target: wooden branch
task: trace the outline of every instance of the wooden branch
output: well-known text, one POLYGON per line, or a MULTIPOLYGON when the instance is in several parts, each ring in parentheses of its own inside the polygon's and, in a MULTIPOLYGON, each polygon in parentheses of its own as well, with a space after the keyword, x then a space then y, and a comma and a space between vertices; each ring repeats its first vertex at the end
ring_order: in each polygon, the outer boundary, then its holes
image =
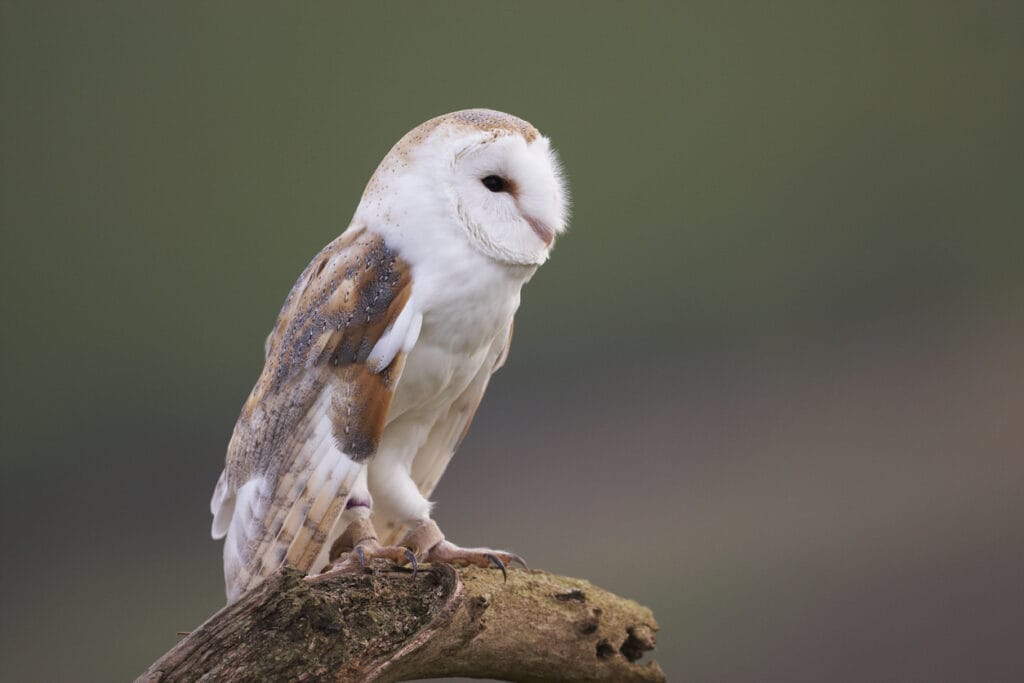
POLYGON ((261 680, 390 682, 435 677, 459 676, 527 682, 566 681, 652 682, 666 680, 658 664, 638 662, 645 652, 654 648, 657 625, 649 609, 580 580, 534 571, 511 570, 505 584, 499 571, 438 565, 423 568, 416 576, 376 561, 366 574, 331 574, 305 579, 295 570, 284 569, 217 613, 157 661, 136 681, 261 680))

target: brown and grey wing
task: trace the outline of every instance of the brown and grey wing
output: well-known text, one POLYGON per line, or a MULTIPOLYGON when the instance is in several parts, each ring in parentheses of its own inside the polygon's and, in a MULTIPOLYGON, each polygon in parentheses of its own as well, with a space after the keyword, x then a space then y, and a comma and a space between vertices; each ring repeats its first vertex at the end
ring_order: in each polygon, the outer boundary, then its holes
POLYGON ((366 460, 376 452, 410 343, 408 338, 420 320, 410 303, 411 279, 408 266, 389 250, 380 238, 360 230, 350 230, 320 253, 294 286, 268 342, 265 368, 241 414, 229 447, 226 465, 211 502, 214 538, 226 536, 224 552, 226 588, 231 601, 285 563, 306 571, 315 570, 349 496, 364 473, 366 460))
POLYGON ((229 600, 233 600, 285 563, 310 572, 366 465, 338 449, 334 441, 330 391, 324 391, 311 409, 302 429, 295 435, 293 456, 287 466, 277 473, 251 476, 235 493, 232 514, 226 530, 224 561, 226 589, 229 600))
MULTIPOLYGON (((448 412, 437 421, 414 458, 411 475, 421 493, 428 498, 433 492, 454 454, 467 434, 488 385, 491 377, 506 361, 513 328, 510 324, 504 346, 497 350, 497 356, 494 362, 484 364, 464 391, 453 403, 448 412)), ((378 529, 390 529, 381 536, 381 543, 394 545, 399 542, 408 530, 402 526, 394 526, 385 523, 377 525, 378 529)))

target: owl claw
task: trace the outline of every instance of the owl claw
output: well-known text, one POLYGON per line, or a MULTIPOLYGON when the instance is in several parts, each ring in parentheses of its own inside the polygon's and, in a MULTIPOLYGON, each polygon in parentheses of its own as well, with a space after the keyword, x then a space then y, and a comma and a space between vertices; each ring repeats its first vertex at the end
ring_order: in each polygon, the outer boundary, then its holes
POLYGON ((493 553, 485 553, 484 556, 497 568, 502 572, 503 576, 503 581, 507 583, 507 572, 505 563, 493 553))
POLYGON ((366 539, 355 546, 348 555, 343 557, 331 567, 328 571, 354 571, 358 567, 359 572, 366 571, 368 559, 387 559, 401 566, 407 564, 412 565, 414 577, 418 569, 418 562, 413 554, 407 548, 395 546, 382 546, 373 539, 366 539))
POLYGON ((352 522, 337 543, 342 548, 349 548, 328 571, 357 571, 364 572, 367 568, 367 559, 387 559, 399 565, 411 564, 414 577, 418 569, 418 561, 414 554, 407 548, 400 546, 384 546, 379 543, 374 529, 368 520, 359 519, 352 522))
POLYGON ((494 550, 486 548, 463 548, 446 541, 441 541, 432 547, 426 555, 425 560, 434 563, 443 563, 457 565, 472 565, 484 568, 493 568, 498 569, 502 572, 503 578, 507 581, 507 568, 513 563, 517 563, 525 567, 525 562, 517 555, 504 551, 494 550))
POLYGON ((418 572, 418 568, 419 564, 417 559, 414 553, 408 548, 404 548, 405 556, 412 568, 412 577, 414 578, 418 572))
POLYGON ((366 562, 365 552, 362 546, 357 546, 354 550, 357 556, 359 563, 361 571, 365 570, 366 562))
MULTIPOLYGON (((434 563, 461 565, 472 565, 484 568, 496 568, 502 572, 503 578, 507 581, 507 568, 512 564, 520 564, 524 569, 528 568, 524 560, 516 554, 487 548, 461 548, 444 539, 444 535, 433 520, 427 519, 421 522, 406 535, 402 543, 411 553, 408 558, 434 563)), ((417 562, 410 561, 416 573, 417 562)))
POLYGON ((524 570, 529 570, 527 563, 519 556, 515 554, 511 553, 505 553, 507 557, 506 558, 506 562, 507 566, 512 566, 510 565, 516 564, 520 565, 524 570))

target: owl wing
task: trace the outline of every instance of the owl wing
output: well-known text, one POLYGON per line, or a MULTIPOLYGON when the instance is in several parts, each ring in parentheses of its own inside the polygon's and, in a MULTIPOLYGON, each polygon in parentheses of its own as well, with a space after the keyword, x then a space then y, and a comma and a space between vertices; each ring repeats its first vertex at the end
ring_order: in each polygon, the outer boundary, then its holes
POLYGON ((410 302, 412 287, 410 267, 388 248, 382 238, 361 228, 350 228, 313 259, 290 292, 266 345, 266 364, 238 419, 228 449, 226 464, 211 501, 213 538, 227 537, 224 550, 225 580, 230 601, 285 563, 308 572, 322 552, 357 480, 365 475, 365 463, 376 451, 406 355, 418 332, 419 318, 410 302))
MULTIPOLYGON (((496 349, 497 355, 493 363, 485 363, 464 391, 453 403, 448 411, 433 426, 426 440, 414 458, 411 472, 413 480, 422 494, 428 498, 436 487, 448 464, 468 432, 492 375, 506 362, 514 326, 510 323, 507 335, 503 339, 503 345, 496 349)), ((388 529, 381 536, 381 542, 387 545, 397 544, 409 530, 402 525, 377 524, 377 530, 388 529)))

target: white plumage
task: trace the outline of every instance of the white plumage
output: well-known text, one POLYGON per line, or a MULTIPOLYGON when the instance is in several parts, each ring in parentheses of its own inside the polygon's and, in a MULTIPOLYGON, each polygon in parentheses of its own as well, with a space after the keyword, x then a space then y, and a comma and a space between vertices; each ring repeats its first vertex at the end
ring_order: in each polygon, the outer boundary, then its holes
POLYGON ((522 287, 548 256, 555 237, 565 229, 567 200, 557 161, 547 139, 522 119, 489 110, 465 110, 433 119, 408 133, 385 158, 370 181, 348 230, 319 254, 297 281, 267 342, 267 364, 235 427, 225 468, 211 502, 214 538, 225 536, 225 576, 230 600, 285 562, 311 572, 325 568, 332 544, 348 529, 349 543, 364 555, 401 559, 407 546, 419 560, 483 563, 516 558, 511 554, 485 549, 462 549, 447 542, 430 520, 430 496, 469 425, 493 372, 505 359, 522 287))

